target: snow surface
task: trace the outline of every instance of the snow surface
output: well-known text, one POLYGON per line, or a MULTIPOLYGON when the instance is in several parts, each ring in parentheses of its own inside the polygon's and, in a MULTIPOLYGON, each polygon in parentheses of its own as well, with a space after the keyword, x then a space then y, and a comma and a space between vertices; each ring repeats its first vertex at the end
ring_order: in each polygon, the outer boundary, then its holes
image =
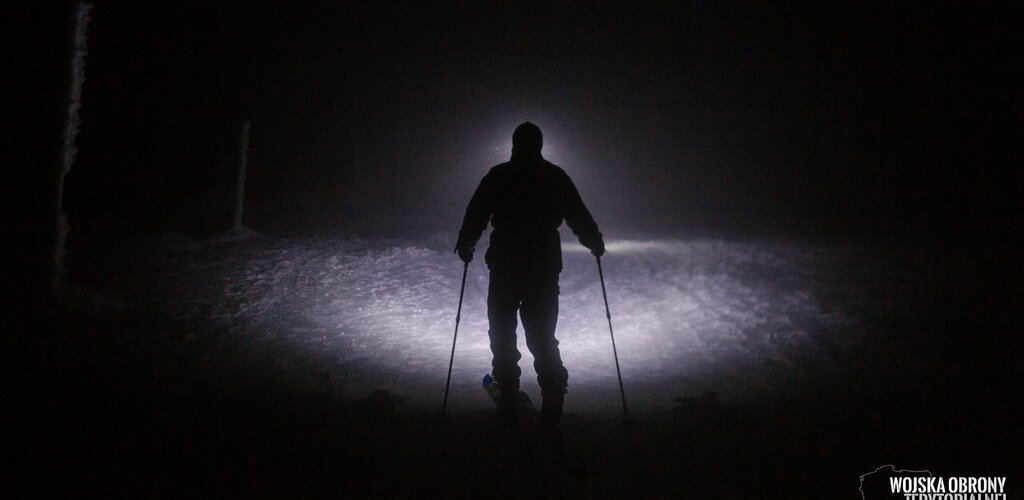
MULTIPOLYGON (((857 369, 840 359, 866 342, 857 313, 869 292, 844 278, 857 249, 800 242, 697 240, 609 240, 603 263, 624 385, 632 415, 668 411, 679 397, 714 393, 723 400, 779 396, 794 387, 829 390, 829 384, 857 369)), ((344 398, 360 399, 381 388, 426 411, 439 410, 454 330, 462 264, 451 251, 450 234, 422 240, 296 239, 251 238, 198 243, 171 239, 157 243, 163 255, 155 272, 159 286, 148 291, 173 318, 211 323, 242 343, 284 346, 294 356, 310 359, 336 382, 336 389, 344 398)), ((566 411, 605 414, 621 413, 612 349, 595 260, 581 245, 564 244, 558 336, 570 377, 566 411)), ((480 257, 470 265, 454 364, 450 408, 458 410, 492 407, 479 381, 490 369, 486 313, 487 271, 480 257)), ((531 357, 520 334, 524 389, 539 401, 531 357)))

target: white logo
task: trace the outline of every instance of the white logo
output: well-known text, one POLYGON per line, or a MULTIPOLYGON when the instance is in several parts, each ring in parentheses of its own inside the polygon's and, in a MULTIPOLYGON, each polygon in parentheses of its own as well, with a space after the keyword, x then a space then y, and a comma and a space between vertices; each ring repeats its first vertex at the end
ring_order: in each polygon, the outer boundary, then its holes
POLYGON ((1006 500, 1006 477, 935 477, 929 470, 898 470, 891 464, 880 467, 873 471, 860 476, 860 491, 863 500, 877 500, 881 498, 902 498, 906 500, 1006 500))

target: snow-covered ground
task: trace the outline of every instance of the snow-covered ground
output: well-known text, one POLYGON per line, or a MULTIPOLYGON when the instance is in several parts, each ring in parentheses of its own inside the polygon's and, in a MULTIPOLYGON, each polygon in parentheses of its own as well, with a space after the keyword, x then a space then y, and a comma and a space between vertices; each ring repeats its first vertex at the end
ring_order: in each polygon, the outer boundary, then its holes
MULTIPOLYGON (((8 315, 3 357, 13 393, 12 476, 30 491, 186 497, 239 494, 269 496, 636 497, 806 498, 856 494, 857 477, 887 463, 959 474, 1019 477, 1022 337, 1022 261, 1016 248, 998 247, 735 238, 620 239, 610 234, 604 268, 632 423, 623 426, 611 347, 594 257, 576 244, 565 244, 559 334, 571 379, 565 427, 570 462, 553 468, 519 454, 478 382, 489 369, 485 314, 486 270, 479 260, 470 266, 447 422, 439 417, 463 264, 451 252, 453 234, 401 239, 326 237, 279 238, 244 235, 202 240, 167 235, 128 245, 76 246, 69 255, 72 283, 58 301, 31 305, 23 317, 8 315)), ((525 391, 538 400, 529 354, 523 353, 525 391)), ((526 413, 526 433, 537 415, 526 413)))
MULTIPOLYGON (((651 415, 671 409, 680 398, 714 394, 722 401, 777 397, 793 390, 830 392, 849 389, 867 361, 863 349, 878 351, 880 330, 871 318, 898 315, 912 305, 916 283, 910 271, 882 252, 849 246, 787 241, 730 241, 714 239, 610 240, 602 260, 627 399, 633 415, 651 415)), ((422 240, 294 239, 254 238, 199 242, 171 238, 155 244, 146 284, 137 291, 174 319, 213 325, 234 345, 244 348, 268 346, 281 351, 280 364, 305 359, 343 398, 362 399, 378 388, 407 399, 408 406, 434 412, 441 406, 463 265, 451 251, 450 234, 422 240)), ((569 412, 612 415, 621 411, 611 344, 594 257, 565 234, 558 335, 570 377, 569 412)), ((490 367, 486 313, 487 270, 480 257, 470 265, 455 359, 450 406, 457 410, 489 408, 492 404, 478 384, 490 367)), ((539 399, 531 357, 520 334, 524 390, 539 399)))

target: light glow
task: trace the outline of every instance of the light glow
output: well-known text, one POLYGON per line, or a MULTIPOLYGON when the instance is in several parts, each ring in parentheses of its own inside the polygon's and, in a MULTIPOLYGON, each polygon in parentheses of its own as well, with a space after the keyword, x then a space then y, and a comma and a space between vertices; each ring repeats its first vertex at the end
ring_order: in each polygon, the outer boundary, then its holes
MULTIPOLYGON (((714 391, 726 398, 760 397, 780 388, 765 371, 792 365, 800 350, 815 349, 815 339, 827 334, 832 344, 856 341, 848 336, 850 319, 841 307, 825 306, 819 293, 828 283, 826 252, 821 248, 779 243, 728 242, 719 240, 610 240, 603 262, 627 398, 638 412, 664 410, 678 395, 714 391)), ((343 396, 358 399, 381 387, 409 400, 409 404, 431 410, 441 396, 453 331, 462 267, 441 236, 432 241, 263 240, 229 257, 233 264, 222 274, 197 278, 218 280, 217 295, 183 297, 184 310, 199 310, 198 303, 213 301, 213 319, 255 342, 273 332, 299 353, 323 359, 329 369, 341 374, 343 396)), ((565 245, 558 336, 570 378, 569 411, 613 413, 617 410, 617 383, 601 292, 593 257, 576 243, 565 245)), ((453 372, 451 403, 453 408, 488 408, 492 404, 478 384, 490 367, 486 312, 487 274, 480 251, 470 267, 453 372)), ((539 397, 532 365, 520 328, 524 389, 539 397)))

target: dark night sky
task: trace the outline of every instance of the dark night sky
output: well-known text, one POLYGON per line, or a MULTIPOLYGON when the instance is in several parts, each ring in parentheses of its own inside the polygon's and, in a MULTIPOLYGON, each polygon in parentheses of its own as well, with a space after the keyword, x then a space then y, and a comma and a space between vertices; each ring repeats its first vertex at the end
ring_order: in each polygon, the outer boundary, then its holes
MULTIPOLYGON (((548 157, 568 170, 606 232, 679 232, 697 228, 807 234, 907 234, 929 238, 998 236, 1021 229, 1021 10, 1000 5, 905 7, 899 4, 820 6, 817 2, 771 6, 639 3, 601 7, 534 7, 503 5, 458 8, 334 2, 99 2, 93 10, 78 164, 68 179, 68 211, 80 237, 174 230, 199 233, 228 227, 239 120, 253 119, 247 224, 259 229, 365 230, 371 221, 398 231, 417 225, 456 231, 464 204, 487 168, 507 158, 511 128, 527 118, 545 129, 548 157)), ((13 29, 4 30, 4 56, 18 69, 3 78, 16 108, 3 119, 4 132, 23 153, 13 159, 37 172, 52 169, 55 150, 61 125, 60 97, 66 71, 69 7, 32 12, 3 7, 13 29)), ((31 187, 8 197, 7 209, 33 222, 30 212, 46 213, 31 187)), ((8 173, 16 183, 34 182, 34 176, 8 173)))

